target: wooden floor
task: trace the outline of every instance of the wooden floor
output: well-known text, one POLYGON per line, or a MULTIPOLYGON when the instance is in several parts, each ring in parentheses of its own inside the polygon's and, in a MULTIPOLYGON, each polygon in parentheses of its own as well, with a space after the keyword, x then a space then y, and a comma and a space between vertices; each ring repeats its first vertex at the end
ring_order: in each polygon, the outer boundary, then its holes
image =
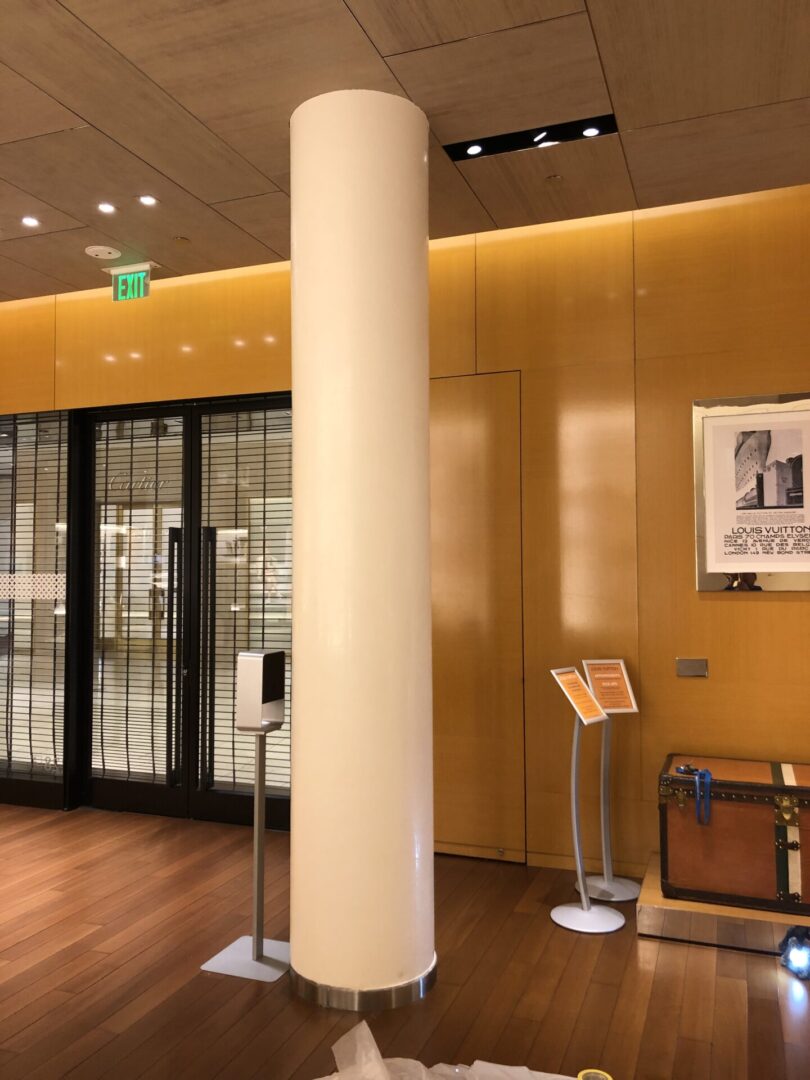
MULTIPOLYGON (((4 1080, 57 1078, 206 1077, 313 1080, 332 1071, 331 1044, 357 1021, 357 1015, 321 1010, 292 999, 287 978, 267 986, 198 971, 201 963, 248 929, 250 905, 250 832, 240 827, 91 811, 62 813, 0 806, 0 1077, 4 1080)), ((440 856, 436 859, 439 979, 428 999, 414 1006, 367 1017, 385 1055, 467 1064, 478 1058, 576 1076, 586 1065, 600 1065, 616 1078, 807 1079, 810 1075, 810 1008, 807 987, 784 972, 773 958, 636 938, 629 904, 627 928, 607 937, 582 937, 552 926, 548 907, 573 897, 571 873, 440 856)), ((288 837, 268 833, 267 934, 285 938, 288 926, 288 837)))

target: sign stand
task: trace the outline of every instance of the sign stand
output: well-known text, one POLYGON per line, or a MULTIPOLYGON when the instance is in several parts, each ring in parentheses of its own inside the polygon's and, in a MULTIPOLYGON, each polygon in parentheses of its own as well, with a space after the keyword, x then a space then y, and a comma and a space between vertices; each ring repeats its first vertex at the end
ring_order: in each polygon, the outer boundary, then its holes
POLYGON ((290 943, 264 939, 264 883, 266 772, 266 734, 281 728, 284 717, 284 652, 240 652, 237 661, 236 729, 255 736, 252 936, 242 936, 204 964, 202 970, 268 982, 276 981, 290 968, 290 943))
POLYGON ((599 934, 617 931, 626 924, 624 916, 613 908, 592 904, 587 888, 582 854, 579 806, 580 736, 582 727, 595 722, 604 722, 608 718, 575 668, 552 670, 553 675, 575 710, 575 717, 572 745, 570 795, 573 845, 580 904, 570 903, 556 906, 550 913, 553 921, 564 928, 585 933, 599 934))
POLYGON ((607 715, 607 719, 603 722, 601 760, 601 830, 603 875, 590 875, 585 879, 590 898, 611 902, 624 902, 637 899, 640 894, 640 885, 629 878, 615 877, 613 871, 611 805, 610 796, 611 778, 612 715, 616 713, 637 713, 638 709, 623 661, 618 660, 602 661, 584 660, 583 664, 589 686, 607 715), (614 697, 608 696, 613 689, 614 697))

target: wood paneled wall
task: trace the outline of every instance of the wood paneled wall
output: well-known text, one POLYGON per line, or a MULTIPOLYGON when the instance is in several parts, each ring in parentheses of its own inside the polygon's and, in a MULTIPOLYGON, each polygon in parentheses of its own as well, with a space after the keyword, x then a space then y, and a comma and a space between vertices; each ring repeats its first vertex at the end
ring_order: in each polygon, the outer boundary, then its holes
MULTIPOLYGON (((433 376, 433 464, 437 837, 445 849, 497 854, 552 865, 571 865, 567 796, 571 716, 547 670, 591 656, 625 656, 637 691, 642 715, 616 722, 615 828, 619 867, 639 871, 657 845, 656 775, 669 750, 796 759, 805 755, 810 673, 807 647, 810 594, 697 594, 694 587, 691 401, 696 398, 810 390, 810 186, 661 209, 463 237, 431 244, 431 368, 433 376), (677 680, 675 655, 708 656, 709 680, 677 680)), ((0 305, 0 412, 280 389, 289 387, 289 287, 287 266, 276 265, 155 283, 149 301, 112 306, 107 290, 0 305)), ((584 749, 585 847, 591 860, 598 855, 598 732, 587 732, 584 749)))
POLYGON ((439 851, 525 860, 525 831, 520 466, 520 376, 515 372, 433 380, 431 390, 431 507, 434 695, 434 757, 436 844, 439 851))
POLYGON ((639 213, 635 221, 636 279, 640 662, 642 674, 642 777, 645 821, 653 814, 656 770, 668 751, 785 760, 810 760, 810 593, 697 593, 694 584, 691 402, 696 399, 810 391, 810 187, 801 187, 639 213), (677 655, 708 657, 709 679, 676 679, 673 660, 677 655))

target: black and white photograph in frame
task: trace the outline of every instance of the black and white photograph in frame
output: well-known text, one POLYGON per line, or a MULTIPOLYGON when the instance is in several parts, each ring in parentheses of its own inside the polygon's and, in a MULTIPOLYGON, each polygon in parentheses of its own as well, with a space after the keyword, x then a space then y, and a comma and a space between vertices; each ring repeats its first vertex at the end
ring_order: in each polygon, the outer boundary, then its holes
POLYGON ((810 445, 810 394, 754 399, 730 399, 694 402, 693 413, 695 464, 697 588, 742 593, 810 589, 810 513, 805 501, 803 466, 805 448, 810 445))

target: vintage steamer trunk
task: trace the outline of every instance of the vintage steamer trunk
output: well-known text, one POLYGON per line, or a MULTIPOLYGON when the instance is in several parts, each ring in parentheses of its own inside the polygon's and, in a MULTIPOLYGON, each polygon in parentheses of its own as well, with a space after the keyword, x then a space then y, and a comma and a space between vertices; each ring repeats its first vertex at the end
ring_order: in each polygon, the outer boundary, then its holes
POLYGON ((662 893, 666 897, 704 901, 804 915, 810 914, 810 764, 800 764, 674 755, 668 756, 659 779, 659 799, 662 893), (702 824, 697 821, 695 777, 675 771, 681 764, 711 771, 709 823, 702 824))

